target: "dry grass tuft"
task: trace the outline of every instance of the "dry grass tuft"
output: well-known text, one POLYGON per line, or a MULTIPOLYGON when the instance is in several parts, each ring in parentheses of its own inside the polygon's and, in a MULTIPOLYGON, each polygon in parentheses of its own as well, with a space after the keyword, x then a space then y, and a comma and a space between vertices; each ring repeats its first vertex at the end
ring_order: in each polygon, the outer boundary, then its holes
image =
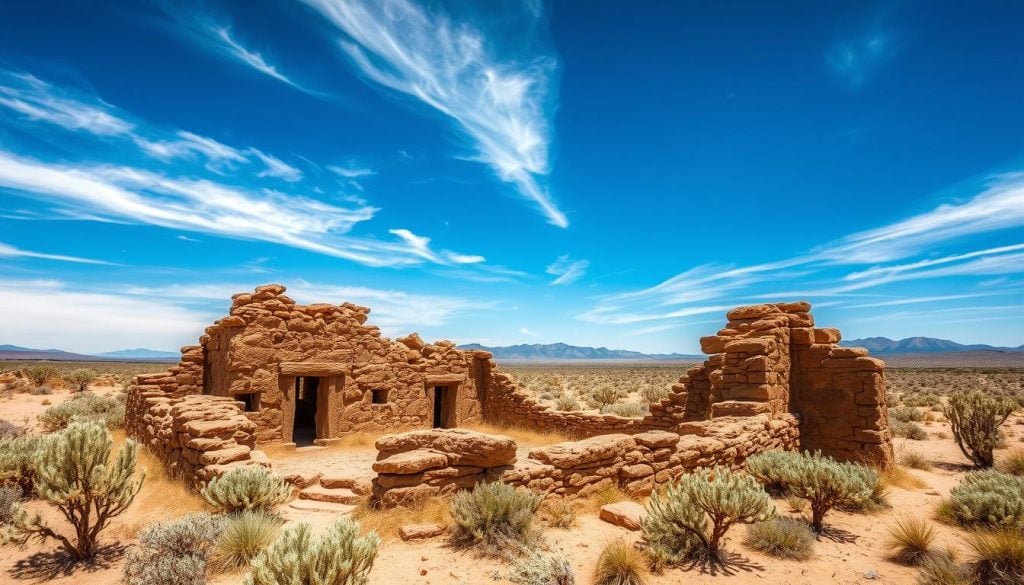
POLYGON ((907 451, 900 456, 899 461, 901 465, 909 468, 921 470, 930 470, 933 466, 926 456, 916 451, 907 451))
POLYGON ((906 517, 898 520, 888 529, 889 535, 886 545, 893 559, 901 563, 913 566, 920 566, 927 560, 935 556, 932 545, 936 537, 934 529, 924 520, 918 518, 906 517))
POLYGON ((432 523, 447 527, 451 525, 452 519, 449 512, 450 502, 449 498, 443 497, 430 497, 413 502, 407 506, 387 509, 383 508, 376 508, 370 505, 368 497, 361 501, 352 513, 352 518, 358 520, 364 532, 375 531, 383 538, 388 539, 398 538, 399 527, 408 524, 432 523))
POLYGON ((813 557, 814 551, 815 536, 806 523, 788 517, 776 517, 769 520, 748 525, 746 535, 743 541, 744 545, 751 549, 759 551, 774 557, 795 560, 806 560, 813 557))
POLYGON ((1024 449, 1016 448, 1007 452, 998 458, 998 469, 1002 472, 1018 476, 1024 476, 1024 449))
MULTIPOLYGON (((124 515, 112 523, 111 532, 121 537, 135 538, 144 527, 156 522, 175 519, 190 513, 205 511, 207 507, 199 495, 189 490, 181 480, 170 477, 162 463, 144 447, 139 447, 138 452, 138 460, 137 469, 145 469, 146 476, 140 491, 124 515)), ((112 431, 115 452, 125 440, 124 431, 112 431)))
POLYGON ((608 544, 600 554, 592 581, 592 585, 646 585, 648 581, 648 562, 644 554, 635 547, 622 540, 617 540, 608 544))
POLYGON ((888 486, 897 487, 908 490, 925 489, 929 486, 924 480, 908 472, 907 468, 900 466, 892 466, 892 467, 880 473, 880 483, 888 486))
POLYGON ((585 509, 597 514, 604 505, 625 501, 635 500, 616 486, 611 485, 595 493, 583 500, 585 509))
POLYGON ((575 440, 567 435, 552 431, 543 431, 532 429, 499 425, 479 424, 466 427, 482 433, 504 435, 508 436, 515 440, 520 447, 532 447, 545 446, 575 440))
POLYGON ((1024 534, 1010 530, 1002 530, 990 532, 978 532, 969 536, 968 544, 972 552, 970 568, 976 582, 991 585, 1019 585, 1024 582, 1024 534))

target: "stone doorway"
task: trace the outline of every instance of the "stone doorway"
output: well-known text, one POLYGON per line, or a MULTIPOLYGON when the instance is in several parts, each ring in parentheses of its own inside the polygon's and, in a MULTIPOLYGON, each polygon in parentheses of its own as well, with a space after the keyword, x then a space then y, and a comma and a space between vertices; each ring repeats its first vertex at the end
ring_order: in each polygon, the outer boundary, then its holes
POLYGON ((298 446, 312 445, 318 437, 317 418, 319 404, 320 388, 322 381, 320 377, 301 376, 295 378, 295 410, 292 441, 298 446))
POLYGON ((457 426, 456 414, 456 400, 457 386, 435 386, 433 394, 433 422, 432 426, 435 428, 453 428, 457 426))

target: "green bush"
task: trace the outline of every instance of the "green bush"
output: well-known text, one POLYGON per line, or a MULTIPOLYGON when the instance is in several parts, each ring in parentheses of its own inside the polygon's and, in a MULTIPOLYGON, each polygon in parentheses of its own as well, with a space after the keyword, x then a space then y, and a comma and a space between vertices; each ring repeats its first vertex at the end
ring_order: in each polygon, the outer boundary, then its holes
POLYGON ((664 386, 658 385, 647 385, 641 388, 640 394, 644 402, 648 404, 658 403, 669 396, 670 390, 664 386))
POLYGON ((578 399, 574 395, 566 394, 556 400, 555 409, 561 411, 566 411, 571 412, 580 410, 581 406, 578 399))
POLYGON ((60 404, 49 408, 37 418, 46 432, 53 432, 66 428, 72 421, 91 422, 100 422, 110 429, 115 429, 123 426, 125 413, 123 404, 117 400, 97 395, 90 392, 83 392, 72 396, 60 404))
POLYGON ((990 470, 968 473, 959 485, 951 490, 948 506, 948 514, 957 522, 966 526, 976 526, 1016 528, 1024 527, 1024 478, 990 470))
POLYGON ((784 457, 772 456, 768 452, 752 456, 747 461, 747 467, 757 469, 765 467, 762 460, 764 456, 774 457, 774 465, 770 467, 775 478, 786 485, 791 494, 809 501, 812 514, 811 526, 814 531, 820 533, 823 529, 823 520, 828 511, 836 507, 862 505, 876 494, 880 484, 878 473, 863 465, 851 463, 841 463, 819 453, 806 453, 784 457))
POLYGON ((485 554, 499 555, 513 553, 519 548, 530 543, 537 535, 533 527, 534 517, 543 499, 542 495, 523 489, 518 489, 500 482, 478 484, 473 491, 464 491, 455 495, 450 504, 450 514, 454 523, 452 539, 455 544, 461 546, 479 546, 485 554))
POLYGON ((600 554, 592 581, 592 585, 646 585, 648 576, 647 563, 642 553, 633 546, 621 540, 617 540, 608 544, 600 554))
POLYGON ((900 407, 890 408, 889 411, 890 418, 903 422, 919 422, 923 420, 924 414, 916 408, 909 406, 898 406, 900 407))
POLYGON ((63 377, 64 381, 69 384, 72 389, 81 392, 88 390, 88 386, 98 375, 96 371, 88 368, 80 368, 71 371, 63 377))
POLYGON ((680 564, 690 561, 719 561, 721 557, 721 540, 734 524, 760 522, 774 515, 774 506, 769 496, 753 477, 734 473, 725 467, 712 470, 700 470, 670 483, 662 490, 652 494, 647 506, 647 515, 641 527, 645 547, 654 550, 658 558, 670 564, 680 564))
POLYGON ((977 468, 991 468, 994 463, 994 449, 998 446, 1000 439, 1000 427, 1018 406, 1016 402, 1008 398, 993 396, 980 392, 957 392, 950 396, 943 412, 950 423, 955 442, 966 457, 972 461, 977 468))
POLYGON ((247 512, 234 513, 224 518, 223 529, 218 536, 212 555, 211 564, 217 571, 228 571, 246 567, 264 550, 272 543, 281 525, 281 519, 262 512, 247 512))
POLYGON ((230 469, 222 475, 209 481, 201 491, 202 498, 219 513, 227 513, 253 511, 272 512, 274 507, 286 501, 292 490, 283 478, 260 466, 247 466, 230 469))
POLYGON ((928 432, 918 424, 911 422, 904 422, 893 418, 890 422, 890 430, 895 437, 900 437, 915 440, 924 440, 928 439, 928 432))
POLYGON ((941 405, 941 399, 938 395, 926 392, 912 392, 902 397, 902 403, 907 406, 914 407, 932 407, 941 405))
POLYGON ((250 575, 243 581, 246 585, 364 585, 375 560, 380 542, 379 536, 375 532, 359 535, 359 523, 347 518, 343 518, 332 523, 319 537, 313 537, 309 524, 301 523, 287 528, 262 552, 252 562, 250 575))
POLYGON ((22 497, 22 493, 19 488, 4 486, 0 486, 0 526, 10 524, 13 519, 19 503, 22 497))
POLYGON ((601 413, 606 414, 610 414, 626 418, 636 418, 645 415, 647 411, 645 406, 635 402, 622 402, 608 405, 601 408, 601 413))
POLYGON ((599 408, 603 408, 611 405, 617 402, 621 396, 620 391, 612 385, 606 384, 602 384, 592 389, 589 395, 588 401, 599 408))
POLYGON ((509 576, 509 580, 516 585, 575 585, 575 577, 572 565, 562 553, 558 553, 547 555, 534 551, 516 561, 509 576))
POLYGON ((39 365, 31 366, 21 369, 21 373, 32 382, 34 386, 39 387, 44 385, 49 379, 57 377, 57 371, 53 366, 39 365))
POLYGON ((123 577, 126 585, 205 585, 207 581, 207 569, 209 557, 223 525, 221 518, 201 513, 188 515, 179 519, 152 524, 140 533, 138 543, 127 553, 123 569, 123 577))
POLYGON ((0 485, 19 488, 25 498, 33 493, 37 461, 42 438, 36 436, 25 435, 13 438, 0 439, 0 485))
POLYGON ((77 559, 92 559, 97 551, 98 536, 111 520, 125 511, 141 488, 143 477, 135 478, 138 445, 129 439, 119 450, 115 458, 111 460, 112 440, 106 428, 99 423, 73 422, 64 430, 44 438, 40 447, 36 465, 35 490, 41 498, 58 509, 75 531, 77 537, 69 538, 51 529, 38 514, 30 518, 22 508, 16 514, 14 525, 21 544, 33 537, 42 541, 52 538, 60 542, 64 549, 77 559))
POLYGON ((805 523, 791 518, 783 517, 777 517, 768 520, 748 525, 746 536, 743 542, 745 546, 773 557, 795 560, 809 560, 813 555, 815 536, 805 523))
POLYGON ((768 492, 777 497, 787 494, 788 486, 786 482, 789 467, 795 463, 801 456, 798 452, 773 450, 760 453, 747 459, 745 465, 746 471, 760 482, 768 492))

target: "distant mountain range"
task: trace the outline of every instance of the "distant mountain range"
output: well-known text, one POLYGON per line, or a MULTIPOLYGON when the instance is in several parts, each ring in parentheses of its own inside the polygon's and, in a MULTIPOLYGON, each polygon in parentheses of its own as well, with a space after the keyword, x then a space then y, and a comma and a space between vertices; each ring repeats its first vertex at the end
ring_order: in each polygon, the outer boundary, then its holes
POLYGON ((913 337, 895 340, 884 337, 870 337, 870 338, 847 340, 842 341, 840 345, 866 348, 873 354, 879 355, 896 354, 908 354, 988 351, 1009 353, 1024 352, 1024 345, 1017 347, 999 347, 982 344, 965 345, 948 340, 924 337, 913 337))
POLYGON ((500 347, 489 347, 474 343, 458 346, 462 349, 490 351, 498 360, 543 361, 551 361, 574 360, 580 361, 595 360, 612 360, 635 361, 670 360, 703 361, 706 356, 673 353, 669 354, 648 354, 626 350, 614 350, 603 347, 599 348, 568 345, 564 343, 542 344, 524 344, 500 347))
POLYGON ((174 362, 178 360, 180 354, 176 352, 171 352, 152 350, 142 348, 121 350, 93 355, 75 353, 57 349, 37 349, 5 344, 0 344, 0 360, 43 360, 66 361, 147 361, 174 362))

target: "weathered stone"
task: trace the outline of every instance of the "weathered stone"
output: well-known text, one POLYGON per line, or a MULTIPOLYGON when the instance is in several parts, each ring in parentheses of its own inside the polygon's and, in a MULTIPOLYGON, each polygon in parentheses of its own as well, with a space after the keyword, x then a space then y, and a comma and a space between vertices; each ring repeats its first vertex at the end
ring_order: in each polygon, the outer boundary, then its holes
POLYGON ((421 524, 410 524, 404 525, 399 528, 399 532, 400 538, 404 541, 422 540, 439 536, 445 533, 446 529, 444 526, 434 523, 423 523, 421 524))
POLYGON ((415 474, 426 470, 442 468, 448 466, 448 458, 443 454, 436 451, 421 448, 410 451, 396 453, 373 463, 372 469, 378 473, 397 474, 415 474))
POLYGON ((633 531, 640 530, 643 522, 647 515, 646 510, 641 504, 631 501, 624 501, 602 506, 599 513, 600 519, 610 523, 633 531))

